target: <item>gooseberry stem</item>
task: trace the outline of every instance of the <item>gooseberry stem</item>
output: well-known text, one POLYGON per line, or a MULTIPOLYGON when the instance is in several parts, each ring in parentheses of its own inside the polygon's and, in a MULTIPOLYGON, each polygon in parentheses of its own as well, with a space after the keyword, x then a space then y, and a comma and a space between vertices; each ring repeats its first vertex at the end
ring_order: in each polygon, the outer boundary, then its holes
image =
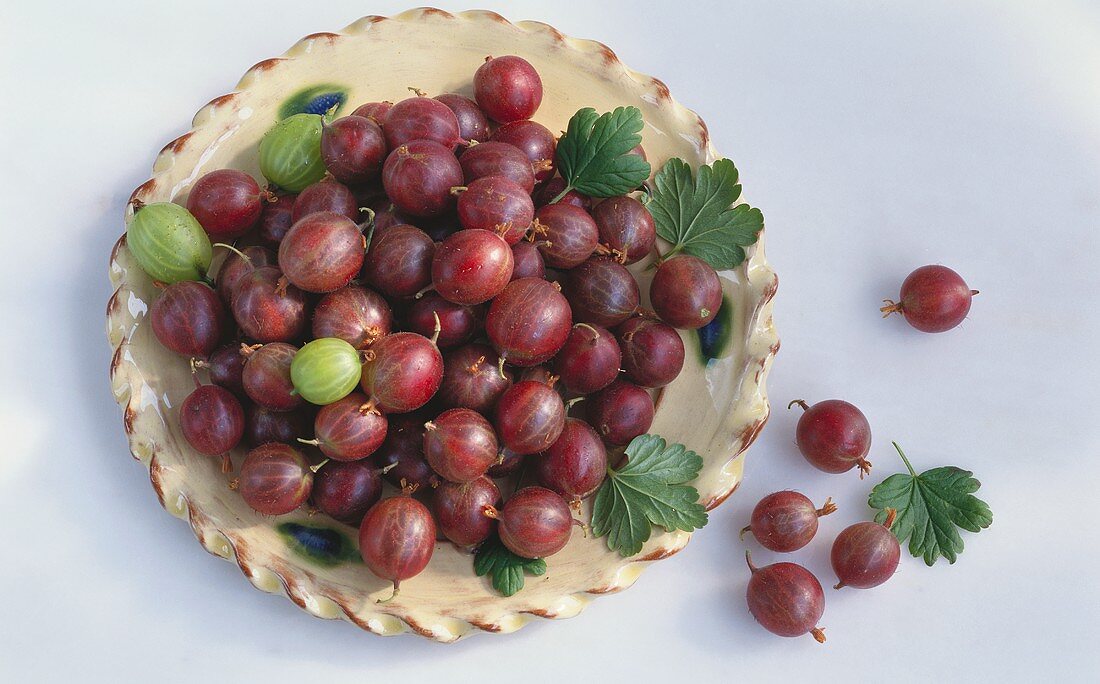
POLYGON ((817 516, 822 517, 836 512, 839 509, 829 496, 828 496, 822 507, 816 510, 817 516))
POLYGON ((317 473, 320 469, 330 461, 330 459, 326 458, 319 463, 315 465, 311 465, 309 468, 313 473, 317 473))
POLYGON ((790 410, 794 405, 798 405, 805 411, 809 410, 809 406, 805 400, 801 399, 796 399, 788 403, 788 410, 790 410))

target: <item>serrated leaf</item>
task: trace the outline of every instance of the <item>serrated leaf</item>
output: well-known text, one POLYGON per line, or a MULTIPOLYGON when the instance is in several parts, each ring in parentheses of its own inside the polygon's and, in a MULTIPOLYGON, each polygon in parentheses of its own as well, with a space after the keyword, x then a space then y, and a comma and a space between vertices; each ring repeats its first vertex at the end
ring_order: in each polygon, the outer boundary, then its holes
POLYGON ((738 182, 738 172, 733 162, 727 159, 716 160, 712 165, 701 165, 694 177, 689 166, 682 159, 672 158, 655 175, 652 192, 645 204, 654 218, 658 236, 674 245, 669 254, 683 252, 702 258, 718 270, 734 268, 745 260, 745 248, 756 242, 763 227, 763 217, 760 210, 744 204, 734 206, 741 194, 741 186, 738 182))
POLYGON ((542 559, 529 559, 516 555, 504 546, 497 535, 493 535, 478 548, 474 558, 474 568, 477 576, 491 575, 492 586, 504 596, 512 596, 524 587, 525 581, 525 572, 538 577, 546 572, 546 562, 542 559))
POLYGON ((915 557, 921 557, 929 567, 941 556, 953 564, 965 547, 958 527, 975 533, 993 524, 992 511, 985 502, 973 495, 981 486, 972 472, 951 466, 934 468, 917 475, 900 447, 895 445, 909 472, 890 476, 872 489, 868 502, 871 507, 879 510, 875 521, 884 522, 888 514, 887 509, 895 509, 897 513, 891 530, 902 543, 908 539, 909 552, 915 557))
POLYGON ((649 162, 629 152, 640 143, 643 120, 640 110, 635 107, 621 107, 599 116, 593 108, 580 109, 571 119, 556 148, 557 167, 567 185, 559 197, 572 189, 593 197, 612 197, 632 191, 648 178, 651 168, 649 162))
POLYGON ((685 483, 697 477, 703 463, 699 455, 680 444, 668 444, 660 436, 647 434, 635 438, 626 449, 627 463, 618 470, 609 470, 608 476, 598 491, 593 504, 592 529, 596 537, 607 536, 608 547, 626 557, 637 554, 650 537, 654 524, 668 531, 678 530, 689 531, 703 527, 708 521, 706 510, 698 502, 698 491, 685 483))

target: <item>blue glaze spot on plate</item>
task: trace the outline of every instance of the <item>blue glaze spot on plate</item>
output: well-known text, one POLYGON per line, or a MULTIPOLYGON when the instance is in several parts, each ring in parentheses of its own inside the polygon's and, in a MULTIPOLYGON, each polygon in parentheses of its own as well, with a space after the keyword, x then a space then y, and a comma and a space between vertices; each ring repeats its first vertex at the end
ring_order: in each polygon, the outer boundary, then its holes
POLYGON ((707 325, 697 330, 698 337, 700 345, 701 361, 704 366, 708 365, 712 361, 724 355, 728 351, 731 341, 733 325, 733 305, 728 297, 723 295, 722 304, 716 317, 707 325))
POLYGON ((360 560, 360 554, 347 536, 339 530, 321 526, 310 526, 295 522, 285 522, 278 525, 276 529, 286 542, 289 548, 300 556, 325 567, 332 567, 345 562, 360 560))
POLYGON ((335 113, 339 112, 347 100, 347 89, 341 86, 333 84, 321 84, 302 89, 285 100, 279 110, 279 118, 283 119, 299 113, 308 113, 321 115, 336 107, 335 113))

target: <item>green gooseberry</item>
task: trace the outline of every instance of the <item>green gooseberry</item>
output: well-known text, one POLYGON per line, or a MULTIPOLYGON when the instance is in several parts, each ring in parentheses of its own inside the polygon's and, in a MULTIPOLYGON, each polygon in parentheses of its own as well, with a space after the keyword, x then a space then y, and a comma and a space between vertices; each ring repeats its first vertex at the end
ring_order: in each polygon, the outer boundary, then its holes
POLYGON ((169 202, 160 202, 138 206, 129 224, 126 233, 126 245, 144 271, 155 280, 170 284, 182 281, 205 280, 211 262, 212 246, 207 234, 199 223, 185 207, 169 202))
POLYGON ((291 192, 299 192, 308 186, 322 179, 326 171, 321 152, 322 117, 316 114, 300 113, 281 120, 264 135, 259 146, 259 163, 261 171, 265 178, 278 187, 291 192))
POLYGON ((329 337, 316 339, 304 345, 295 355, 291 364, 291 380, 297 394, 307 401, 317 405, 325 405, 338 401, 352 392, 360 384, 362 365, 358 351, 350 344, 342 339, 329 337))

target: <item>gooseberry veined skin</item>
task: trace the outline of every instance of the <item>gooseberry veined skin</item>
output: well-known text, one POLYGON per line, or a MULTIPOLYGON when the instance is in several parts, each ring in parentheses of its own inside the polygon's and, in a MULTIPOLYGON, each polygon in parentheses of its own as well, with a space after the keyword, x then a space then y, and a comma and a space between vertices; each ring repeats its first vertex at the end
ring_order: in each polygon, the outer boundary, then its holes
POLYGON ((796 429, 796 442, 800 451, 809 463, 823 472, 834 474, 846 472, 855 467, 859 467, 861 479, 872 468, 866 457, 870 450, 872 435, 868 420, 859 408, 844 400, 830 399, 808 406, 800 400, 793 402, 801 405, 805 411, 799 419, 796 429))
POLYGON ((442 381, 443 361, 439 349, 429 339, 417 334, 408 332, 398 332, 387 336, 374 343, 368 351, 368 357, 363 366, 361 385, 365 393, 375 401, 377 407, 385 413, 405 413, 421 407, 435 395, 442 381))
POLYGON ((444 482, 433 491, 432 507, 440 532, 453 543, 462 548, 471 547, 485 541, 492 533, 496 524, 495 520, 485 515, 485 508, 499 506, 501 495, 495 483, 488 476, 481 476, 473 480, 462 483, 444 482))
POLYGON ((489 141, 471 147, 464 151, 459 160, 467 186, 479 179, 489 177, 503 177, 512 181, 527 193, 532 193, 535 183, 535 175, 530 162, 522 150, 505 143, 489 141))
POLYGON ((496 427, 501 444, 509 451, 516 454, 527 455, 545 450, 556 441, 564 429, 566 411, 560 395, 546 383, 524 380, 515 384, 503 393, 496 404, 493 423, 496 427))
POLYGON ((485 306, 459 304, 448 301, 435 292, 426 292, 423 297, 415 300, 405 313, 404 320, 406 330, 428 337, 433 336, 437 315, 440 323, 440 333, 436 342, 439 349, 447 349, 466 343, 481 331, 485 317, 485 306))
POLYGON ((231 306, 233 317, 246 337, 258 343, 287 342, 299 340, 306 331, 309 323, 309 315, 304 292, 286 281, 278 267, 260 267, 242 277, 235 289, 231 306))
POLYGON ((277 247, 280 242, 293 223, 293 211, 297 195, 292 193, 278 192, 273 194, 269 200, 264 203, 257 231, 259 238, 268 246, 277 247))
MULTIPOLYGON (((834 588, 839 589, 846 586, 855 588, 866 589, 881 585, 893 576, 899 563, 901 552, 899 541, 886 525, 871 521, 865 521, 847 527, 835 538, 831 551, 831 563, 839 581, 834 588)), ((890 518, 886 522, 891 525, 894 519, 890 518)))
POLYGON ((622 264, 605 257, 591 257, 565 274, 564 293, 571 307, 575 321, 612 328, 626 320, 637 312, 640 302, 640 290, 634 277, 622 264))
POLYGON ((302 397, 295 390, 291 375, 291 367, 297 348, 290 344, 277 342, 265 345, 249 352, 243 371, 242 378, 245 391, 249 398, 256 403, 276 411, 288 411, 298 408, 302 403, 302 397))
POLYGON ((524 558, 543 558, 553 555, 565 547, 569 540, 574 522, 568 506, 561 496, 551 490, 537 486, 529 486, 516 491, 505 503, 504 507, 497 513, 498 531, 501 541, 508 549, 524 558))
POLYGON ((586 195, 580 193, 573 188, 557 199, 566 188, 566 181, 558 175, 543 183, 534 195, 535 204, 537 208, 548 205, 556 199, 558 203, 570 204, 582 209, 589 210, 592 206, 592 199, 586 195))
POLYGON ((650 298, 655 311, 662 320, 676 328, 687 329, 699 329, 714 320, 722 304, 722 287, 714 268, 700 258, 684 253, 663 261, 655 272, 650 289, 650 298))
POLYGON ((604 328, 587 324, 577 324, 572 329, 567 340, 554 359, 554 368, 567 391, 582 395, 587 395, 604 388, 618 377, 622 356, 619 344, 612 333, 604 328))
POLYGON ((636 437, 647 432, 653 420, 655 409, 652 399, 646 390, 626 380, 617 379, 608 386, 587 398, 583 403, 588 421, 607 444, 618 446, 627 445, 636 437))
POLYGON ((436 527, 430 511, 425 505, 410 496, 401 495, 382 499, 368 511, 362 521, 359 533, 360 551, 365 564, 378 577, 392 581, 394 589, 393 595, 397 595, 401 581, 414 577, 426 567, 433 553, 436 540, 436 527))
POLYGON ((393 415, 388 417, 389 424, 386 438, 383 443, 370 459, 379 469, 390 468, 383 473, 383 478, 397 487, 402 487, 404 483, 422 490, 437 486, 441 480, 428 464, 423 455, 423 442, 424 426, 428 416, 422 411, 411 413, 393 415))
POLYGON ((643 259, 653 252, 656 239, 656 227, 651 213, 637 200, 628 196, 607 198, 592 209, 592 216, 597 225, 600 243, 615 253, 622 263, 631 264, 643 259))
POLYGON ((389 297, 402 298, 412 297, 431 283, 431 267, 436 245, 424 232, 412 225, 396 225, 386 229, 380 234, 376 231, 365 258, 362 275, 368 283, 389 297))
POLYGON ((622 365, 626 378, 643 387, 656 388, 665 386, 672 382, 682 370, 685 358, 685 347, 681 336, 673 327, 647 317, 640 316, 629 318, 618 327, 617 332, 622 352, 622 365))
POLYGON ((488 119, 473 100, 457 93, 446 93, 435 97, 434 99, 446 105, 456 116, 459 126, 459 136, 466 141, 484 142, 490 138, 490 129, 488 119))
POLYGON ((492 426, 481 414, 467 408, 456 408, 447 410, 425 425, 423 452, 426 459, 434 471, 449 482, 468 482, 485 474, 489 467, 498 460, 498 442, 492 426))
POLYGON ((356 461, 366 458, 375 452, 384 442, 387 432, 387 418, 371 405, 364 394, 355 392, 326 405, 318 413, 314 421, 315 438, 317 445, 325 456, 336 461, 356 461))
POLYGON ((308 215, 294 224, 281 243, 278 255, 279 266, 288 280, 297 287, 308 292, 321 293, 331 292, 347 285, 360 271, 364 262, 364 240, 358 226, 347 217, 331 212, 320 212, 308 215))
POLYGON ((524 367, 537 365, 552 358, 564 344, 572 326, 572 314, 568 303, 555 284, 536 278, 525 278, 513 281, 493 300, 486 318, 486 333, 494 348, 511 364, 524 367))
POLYGON ((829 501, 819 510, 807 496, 790 490, 776 492, 766 496, 759 501, 752 512, 749 526, 741 532, 751 531, 755 539, 764 547, 775 552, 792 552, 806 546, 815 536, 819 526, 818 517, 834 512, 836 507, 829 501))
POLYGON ((380 499, 382 492, 382 480, 377 468, 367 461, 357 461, 347 462, 331 461, 322 466, 315 474, 311 494, 311 500, 318 510, 341 522, 358 527, 366 512, 380 499))
POLYGON ((228 242, 250 231, 257 223, 261 215, 266 194, 249 174, 233 169, 219 169, 205 174, 196 181, 188 194, 187 209, 214 241, 228 242))
POLYGON ((308 499, 313 485, 313 473, 305 456, 295 448, 283 443, 270 443, 256 447, 249 452, 242 463, 238 480, 238 488, 245 502, 254 510, 265 515, 280 515, 292 512, 308 499))
POLYGON ((485 302, 501 293, 511 280, 513 265, 512 250, 505 240, 496 233, 479 229, 468 229, 454 233, 436 247, 432 264, 432 282, 436 292, 446 300, 463 305, 475 305, 485 302))
POLYGON ((606 448, 596 431, 584 421, 574 418, 566 418, 563 431, 551 446, 534 459, 535 474, 540 484, 564 497, 571 502, 577 502, 594 494, 605 479, 608 466, 606 448))
POLYGON ((545 263, 540 251, 534 243, 527 241, 520 241, 512 245, 513 257, 513 272, 512 279, 517 280, 521 278, 545 278, 546 272, 545 263))
POLYGON ((315 338, 332 337, 344 340, 357 349, 364 349, 377 340, 391 333, 393 328, 393 315, 389 306, 381 295, 367 288, 356 285, 350 285, 327 294, 318 302, 313 312, 312 333, 315 338))
POLYGON ((528 192, 508 178, 497 176, 489 176, 474 180, 458 197, 457 210, 462 226, 467 229, 481 229, 493 232, 500 236, 510 245, 515 245, 527 234, 534 217, 534 205, 528 192))
POLYGON ((322 117, 316 114, 300 113, 279 121, 263 136, 259 145, 259 164, 262 174, 268 181, 282 189, 296 193, 321 180, 326 171, 321 152, 322 117))
POLYGON ((512 145, 524 152, 535 170, 535 182, 544 182, 555 174, 555 156, 557 140, 553 133, 543 125, 529 120, 520 120, 502 125, 493 133, 491 140, 512 145))
POLYGON ((245 359, 240 350, 240 344, 234 342, 219 347, 210 354, 202 365, 208 370, 210 381, 214 384, 226 388, 238 396, 244 396, 243 381, 243 368, 245 359))
POLYGON ((430 140, 450 149, 464 142, 460 133, 459 121, 454 111, 444 103, 436 99, 418 96, 404 99, 393 105, 386 114, 382 128, 388 148, 392 150, 413 141, 430 140))
POLYGON ((278 442, 290 444, 295 443, 297 439, 308 435, 313 422, 303 410, 277 411, 258 404, 249 407, 246 418, 245 439, 249 446, 254 447, 271 442, 278 442))
POLYGON ((499 366, 499 357, 491 347, 481 344, 472 344, 450 351, 444 358, 444 373, 438 396, 441 403, 448 408, 468 408, 487 416, 491 415, 500 397, 512 384, 512 372, 504 368, 503 375, 499 366))
POLYGON ((500 57, 488 57, 474 74, 474 92, 477 103, 489 118, 503 124, 532 117, 541 103, 543 94, 543 86, 538 73, 529 62, 518 56, 509 55, 500 57))
POLYGON ((389 199, 383 194, 381 199, 370 206, 375 213, 374 220, 373 239, 377 239, 389 228, 400 225, 411 225, 412 219, 399 211, 389 199))
POLYGON ((431 140, 414 140, 397 147, 390 152, 383 166, 383 185, 387 194, 395 206, 401 211, 415 217, 430 217, 437 216, 452 209, 456 200, 450 190, 463 184, 462 167, 449 148, 431 140))
POLYGON ((581 264, 592 255, 598 245, 598 230, 594 220, 586 211, 570 204, 555 203, 541 207, 536 213, 534 230, 539 248, 548 266, 560 269, 571 269, 581 264))
POLYGON ((218 293, 227 306, 231 306, 236 289, 242 279, 257 268, 277 265, 277 257, 273 251, 263 246, 255 245, 241 248, 239 254, 232 250, 220 265, 215 279, 216 289, 218 293))
POLYGON ((358 350, 346 341, 338 338, 319 338, 306 343, 294 356, 291 367, 291 377, 295 390, 305 400, 317 405, 327 405, 344 398, 358 386, 361 378, 362 367, 358 350))
POLYGON ((817 625, 824 611, 824 593, 816 577, 799 564, 783 562, 759 568, 752 565, 750 553, 746 552, 746 558, 752 574, 746 592, 747 601, 750 612, 761 626, 778 636, 795 637, 811 634, 820 644, 825 641, 825 634, 817 625))
POLYGON ((957 272, 943 265, 926 265, 915 270, 903 281, 898 304, 886 299, 886 305, 880 310, 886 315, 900 311, 908 323, 917 330, 930 333, 944 332, 958 326, 966 317, 971 307, 972 299, 978 292, 971 289, 957 272))
POLYGON ((245 426, 244 411, 238 399, 228 389, 215 385, 203 385, 198 387, 184 399, 180 407, 179 417, 181 430, 186 440, 194 449, 206 455, 215 456, 225 454, 237 446, 243 437, 245 426))
POLYGON ((204 279, 210 266, 212 251, 210 239, 200 223, 182 206, 168 202, 144 204, 136 209, 126 231, 126 245, 142 269, 154 280, 168 284, 204 279))
POLYGON ((360 212, 356 198, 350 189, 345 185, 333 179, 326 178, 307 187, 297 196, 292 213, 292 224, 296 224, 309 215, 322 212, 331 212, 339 214, 354 222, 358 220, 360 212))
POLYGON ((380 126, 384 123, 384 118, 393 107, 393 103, 389 101, 381 101, 379 102, 372 102, 361 105, 352 112, 352 116, 359 116, 370 119, 380 126))
POLYGON ((374 119, 354 114, 336 120, 331 123, 323 126, 321 140, 321 153, 326 168, 333 177, 342 183, 358 185, 369 182, 379 176, 388 150, 382 129, 374 119))
POLYGON ((225 308, 215 291, 207 285, 194 281, 180 281, 167 286, 150 307, 149 316, 154 335, 163 346, 178 354, 205 358, 219 346, 226 323, 225 308))

